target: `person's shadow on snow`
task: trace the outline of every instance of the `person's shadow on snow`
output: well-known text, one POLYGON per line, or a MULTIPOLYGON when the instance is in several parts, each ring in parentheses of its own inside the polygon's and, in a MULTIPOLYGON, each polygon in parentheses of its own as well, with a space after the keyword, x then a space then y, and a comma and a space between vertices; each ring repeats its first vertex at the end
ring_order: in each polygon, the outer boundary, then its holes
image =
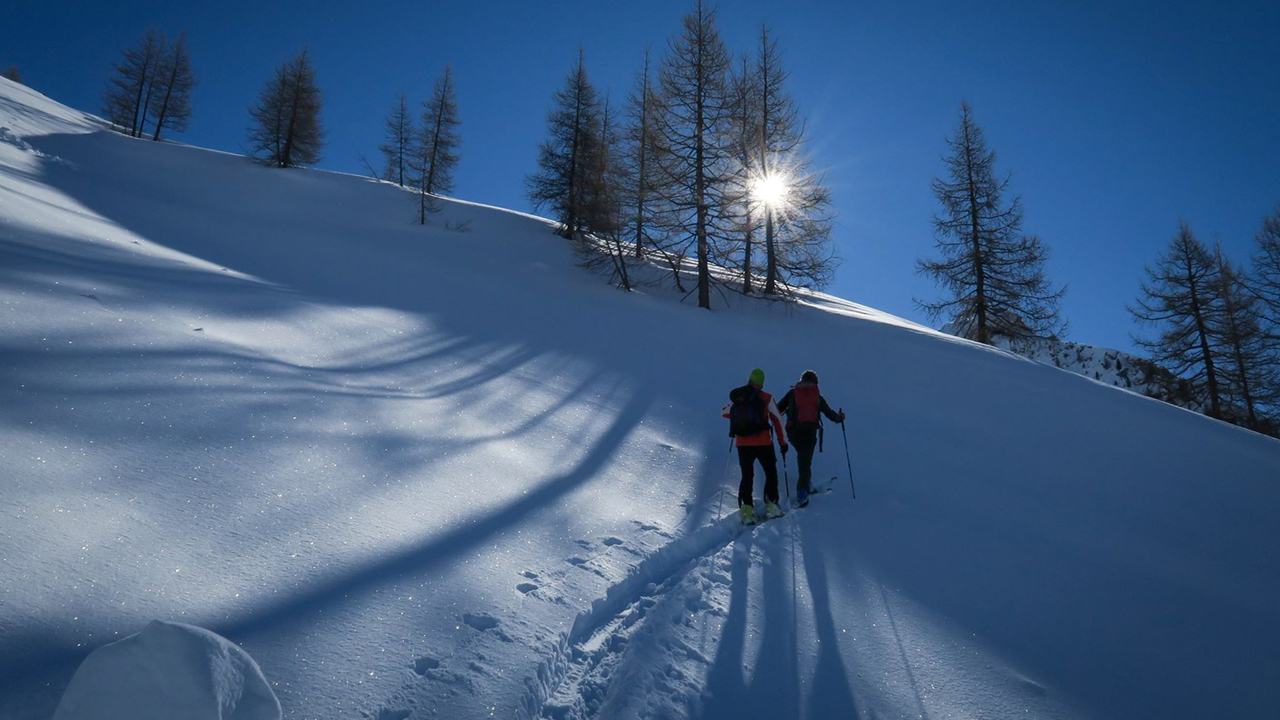
POLYGON ((741 718, 754 716, 751 698, 747 694, 747 689, 743 674, 748 607, 748 590, 751 550, 755 539, 749 530, 734 540, 731 563, 730 602, 713 665, 708 675, 699 707, 691 708, 690 716, 706 718, 741 718))

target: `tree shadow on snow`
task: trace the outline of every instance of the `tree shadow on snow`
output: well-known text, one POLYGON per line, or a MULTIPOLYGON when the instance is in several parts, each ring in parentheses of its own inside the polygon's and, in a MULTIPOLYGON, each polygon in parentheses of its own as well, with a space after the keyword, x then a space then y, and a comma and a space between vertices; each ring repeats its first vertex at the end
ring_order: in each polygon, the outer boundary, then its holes
MULTIPOLYGON (((208 628, 238 643, 251 642, 255 637, 313 621, 319 614, 364 593, 373 592, 386 583, 406 577, 429 575, 455 562, 495 536, 514 527, 537 512, 547 510, 567 494, 599 477, 602 469, 649 409, 652 399, 649 393, 637 393, 628 401, 611 426, 572 471, 543 481, 535 488, 477 520, 456 526, 438 537, 379 559, 362 563, 358 569, 314 583, 275 603, 257 606, 221 622, 204 620, 208 628)), ((72 674, 91 648, 71 644, 46 631, 9 636, 0 657, 0 675, 13 680, 15 689, 22 686, 21 701, 31 702, 31 684, 48 687, 54 703, 72 674)), ((0 710, 13 699, 6 693, 0 693, 0 710)))
POLYGON ((300 616, 322 611, 333 604, 348 601, 355 595, 373 590, 385 582, 406 576, 429 573, 454 562, 494 536, 517 525, 536 512, 550 508, 555 502, 574 490, 597 478, 614 453, 644 416, 651 402, 647 394, 640 393, 632 397, 611 426, 572 471, 542 482, 538 486, 478 520, 457 526, 437 538, 372 562, 365 563, 356 571, 310 585, 306 590, 274 605, 254 609, 246 617, 215 625, 214 630, 242 642, 257 633, 274 629, 278 624, 296 622, 300 616))
MULTIPOLYGON (((605 395, 618 414, 573 470, 533 484, 528 493, 441 535, 302 588, 280 588, 287 597, 221 619, 190 618, 241 642, 308 621, 320 612, 404 576, 436 573, 595 479, 652 408, 659 389, 686 402, 704 403, 709 379, 718 381, 722 368, 694 367, 674 378, 649 357, 671 340, 661 307, 621 313, 616 323, 568 325, 528 299, 531 293, 556 292, 547 282, 522 286, 464 271, 491 259, 472 249, 463 252, 437 241, 486 238, 422 233, 410 224, 350 215, 346 201, 372 211, 398 212, 403 197, 359 178, 247 168, 245 159, 98 133, 32 138, 38 150, 76 158, 78 165, 48 161, 41 180, 88 207, 87 221, 121 228, 202 262, 130 253, 131 245, 24 230, 16 242, 0 239, 0 257, 19 260, 0 269, 6 287, 49 293, 59 279, 92 286, 92 290, 58 288, 59 300, 83 301, 87 312, 142 308, 159 301, 200 327, 225 320, 290 322, 318 301, 339 307, 403 310, 433 326, 431 337, 398 338, 322 362, 240 350, 232 341, 189 349, 132 346, 128 338, 104 329, 100 342, 86 347, 35 348, 21 338, 0 347, 0 365, 29 381, 21 391, 0 387, 0 400, 15 400, 5 410, 70 435, 151 447, 118 421, 139 398, 199 408, 188 425, 156 434, 156 447, 242 447, 247 435, 281 433, 292 443, 323 445, 334 437, 321 427, 286 426, 279 415, 282 398, 465 400, 468 392, 537 364, 571 377, 565 388, 542 387, 553 400, 500 432, 423 443, 410 433, 367 434, 352 441, 388 474, 418 473, 451 453, 535 431, 569 400, 599 383, 607 368, 624 368, 626 378, 605 395), (53 394, 108 410, 70 415, 39 405, 53 394), (437 380, 422 372, 425 366, 452 362, 459 370, 437 380), (286 200, 303 198, 323 216, 304 218, 286 200), (186 163, 197 152, 209 178, 194 177, 186 163), (309 242, 329 231, 338 239, 311 252, 309 242), (149 156, 152 175, 142 174, 130 158, 149 156), (65 369, 92 365, 95 372, 71 379, 65 369), (171 382, 177 375, 208 378, 205 384, 171 382), (266 228, 257 222, 265 204, 273 215, 266 228), (447 269, 456 260, 463 273, 447 269)), ((35 684, 63 683, 88 650, 83 635, 49 628, 4 633, 0 676, 35 684)), ((689 469, 700 479, 690 523, 702 520, 719 486, 705 479, 725 462, 721 440, 705 440, 702 447, 668 447, 705 463, 689 469)), ((535 272, 541 263, 572 263, 568 249, 547 230, 545 242, 493 243, 496 250, 518 252, 517 266, 535 272)), ((757 342, 732 323, 706 327, 707 342, 735 348, 757 342)), ((624 305, 619 294, 600 288, 601 319, 624 305)), ((103 611, 111 621, 92 637, 109 639, 123 614, 103 611)), ((696 442, 709 435, 703 426, 678 427, 696 442)), ((785 610, 785 597, 769 599, 770 618, 785 610)), ((157 492, 156 503, 181 502, 157 492)), ((785 636, 768 635, 768 642, 786 644, 785 636)), ((584 427, 600 412, 583 412, 584 427)), ((739 611, 745 613, 745 574, 739 611)), ((718 403, 707 409, 713 423, 718 403)), ((734 504, 730 486, 724 506, 734 504)), ((276 537, 295 529, 284 524, 276 537)), ((0 709, 10 695, 0 691, 0 709)))

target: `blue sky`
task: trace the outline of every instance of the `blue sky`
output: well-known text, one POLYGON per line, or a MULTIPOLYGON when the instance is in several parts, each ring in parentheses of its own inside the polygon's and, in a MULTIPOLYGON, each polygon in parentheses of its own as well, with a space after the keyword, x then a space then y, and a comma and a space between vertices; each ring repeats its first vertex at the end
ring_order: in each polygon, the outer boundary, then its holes
MULTIPOLYGON (((930 189, 965 98, 1025 207, 1025 231, 1039 235, 1052 251, 1048 272, 1053 282, 1070 286, 1062 307, 1076 341, 1128 349, 1134 326, 1126 310, 1144 273, 1185 219, 1204 241, 1220 241, 1234 258, 1245 260, 1262 219, 1280 205, 1280 3, 1248 2, 771 2, 726 0, 718 4, 721 32, 734 53, 753 51, 761 22, 770 24, 791 75, 790 88, 808 122, 811 155, 827 170, 839 218, 833 240, 843 263, 830 292, 920 321, 910 299, 936 297, 939 290, 913 270, 916 258, 933 254, 931 218, 938 207, 930 189)), ((36 2, 17 0, 0 24, 0 68, 18 65, 27 84, 68 105, 94 111, 114 61, 150 27, 188 34, 198 85, 190 130, 175 139, 221 150, 243 150, 249 106, 275 67, 307 45, 327 99, 322 119, 330 137, 320 167, 363 174, 362 154, 376 164, 383 119, 401 89, 420 102, 447 61, 454 67, 464 135, 456 196, 528 211, 522 178, 533 169, 549 103, 583 45, 592 81, 619 100, 627 93, 647 47, 662 54, 692 0, 651 0, 647 2, 291 3, 36 2)))

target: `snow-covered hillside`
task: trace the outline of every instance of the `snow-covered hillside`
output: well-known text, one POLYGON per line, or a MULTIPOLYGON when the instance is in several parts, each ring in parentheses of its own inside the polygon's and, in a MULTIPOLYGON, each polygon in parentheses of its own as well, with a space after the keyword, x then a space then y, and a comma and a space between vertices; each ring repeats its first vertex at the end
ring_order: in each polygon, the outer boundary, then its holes
MULTIPOLYGON (((1081 375, 1111 386, 1125 389, 1148 397, 1152 397, 1200 412, 1204 411, 1203 404, 1195 399, 1188 384, 1146 358, 1118 350, 1056 338, 1038 338, 1014 335, 998 327, 992 334, 991 344, 1025 358, 1081 375)), ((970 314, 943 325, 942 332, 964 338, 977 339, 978 333, 974 320, 970 314)), ((1020 321, 1006 317, 1002 322, 1026 328, 1020 321)))
POLYGON ((161 620, 200 626, 236 642, 258 663, 288 718, 789 718, 1143 718, 1268 717, 1280 703, 1280 522, 1280 443, 1143 397, 914 325, 838 298, 816 295, 798 306, 743 301, 706 313, 661 290, 624 294, 581 270, 546 220, 455 201, 428 227, 414 225, 412 201, 397 187, 331 172, 263 169, 235 155, 126 138, 25 88, 0 79, 0 718, 48 718, 86 653, 161 620), (835 492, 749 533, 728 516, 736 482, 719 407, 756 365, 776 392, 812 367, 832 405, 846 408, 856 502, 850 496, 841 430, 829 426, 815 476, 835 479, 835 492))
POLYGON ((1121 388, 1201 413, 1206 410, 1204 403, 1198 399, 1188 383, 1148 359, 1119 350, 1059 339, 1013 339, 998 335, 994 340, 994 345, 1028 359, 1065 370, 1117 388, 1121 388))

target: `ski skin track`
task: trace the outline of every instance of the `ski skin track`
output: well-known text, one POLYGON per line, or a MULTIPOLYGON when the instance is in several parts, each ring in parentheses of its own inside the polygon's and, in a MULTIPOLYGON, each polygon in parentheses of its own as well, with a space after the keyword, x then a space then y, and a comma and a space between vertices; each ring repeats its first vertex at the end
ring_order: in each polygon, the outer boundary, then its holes
POLYGON ((608 588, 604 596, 593 601, 590 608, 577 614, 569 631, 561 636, 551 649, 546 660, 539 663, 535 677, 525 678, 526 688, 516 715, 521 720, 534 720, 540 716, 545 702, 554 695, 570 671, 572 648, 588 639, 613 620, 626 608, 640 597, 643 590, 651 583, 660 585, 698 559, 720 551, 749 527, 742 525, 736 513, 702 527, 661 547, 643 560, 622 580, 608 588))
MULTIPOLYGON (((754 524, 742 524, 736 511, 663 546, 640 562, 625 578, 607 589, 604 596, 593 601, 590 608, 579 613, 568 632, 561 635, 551 648, 546 659, 538 664, 536 676, 525 678, 526 689, 517 711, 518 720, 538 720, 548 699, 552 698, 569 674, 572 664, 572 648, 585 642, 620 616, 622 612, 642 597, 642 591, 651 583, 659 586, 687 569, 692 563, 720 552, 743 533, 753 531, 771 521, 784 518, 800 508, 792 508, 777 518, 760 517, 754 524)), ((834 486, 830 484, 812 492, 810 497, 833 493, 834 486)))

